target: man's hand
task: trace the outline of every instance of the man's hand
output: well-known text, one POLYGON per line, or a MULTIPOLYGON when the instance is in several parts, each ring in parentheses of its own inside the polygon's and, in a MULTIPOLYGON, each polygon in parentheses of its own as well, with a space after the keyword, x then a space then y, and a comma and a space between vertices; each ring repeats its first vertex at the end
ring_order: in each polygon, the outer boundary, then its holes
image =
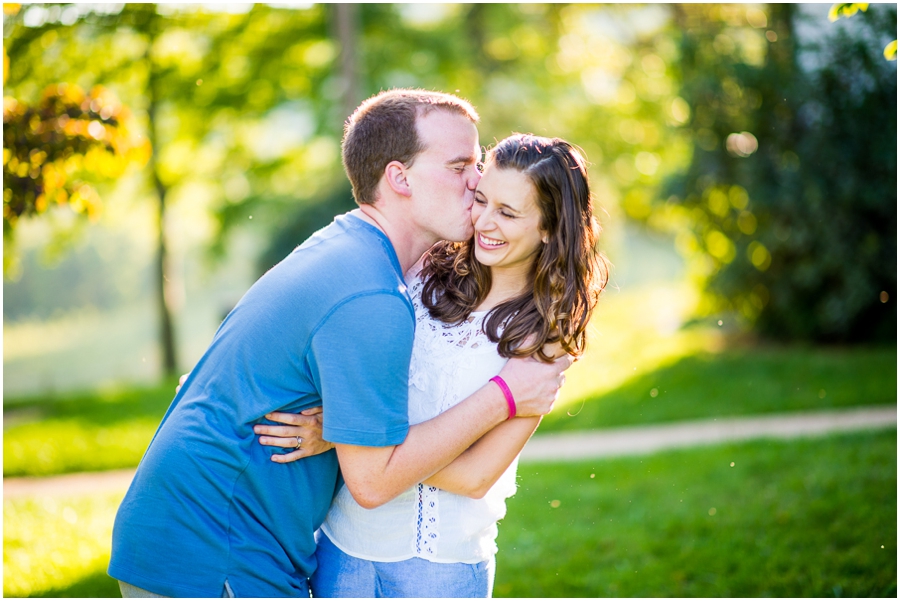
POLYGON ((322 453, 334 448, 333 444, 322 439, 322 406, 304 410, 300 414, 275 412, 266 415, 267 419, 287 425, 280 426, 260 424, 254 425, 254 431, 259 437, 260 445, 296 449, 290 453, 272 455, 270 460, 280 463, 287 463, 322 453))
POLYGON ((516 405, 516 415, 521 417, 538 416, 544 415, 550 412, 559 394, 559 390, 565 381, 565 370, 572 365, 575 359, 566 353, 551 363, 546 363, 534 358, 513 358, 509 360, 499 374, 508 385, 513 395, 516 405))

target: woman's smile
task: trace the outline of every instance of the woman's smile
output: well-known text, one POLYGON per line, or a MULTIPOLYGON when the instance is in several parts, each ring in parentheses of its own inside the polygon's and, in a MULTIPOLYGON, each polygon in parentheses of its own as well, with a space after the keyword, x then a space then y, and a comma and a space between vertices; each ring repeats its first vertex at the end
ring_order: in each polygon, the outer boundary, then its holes
POLYGON ((506 242, 501 240, 490 238, 479 232, 477 237, 480 246, 488 250, 493 250, 506 244, 506 242))

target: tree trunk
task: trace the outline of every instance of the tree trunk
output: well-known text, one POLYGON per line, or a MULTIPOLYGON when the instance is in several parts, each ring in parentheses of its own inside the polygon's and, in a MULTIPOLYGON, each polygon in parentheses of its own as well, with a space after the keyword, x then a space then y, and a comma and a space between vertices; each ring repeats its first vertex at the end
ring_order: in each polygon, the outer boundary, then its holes
POLYGON ((341 84, 341 99, 342 119, 349 117, 361 101, 360 92, 360 75, 358 51, 356 42, 360 34, 359 19, 359 4, 338 3, 332 5, 332 35, 340 47, 339 64, 339 77, 341 84))
MULTIPOLYGON (((149 36, 147 53, 145 57, 148 67, 148 136, 153 150, 148 164, 153 183, 158 199, 157 223, 158 233, 158 243, 156 260, 154 266, 155 270, 156 288, 155 294, 158 308, 160 345, 163 373, 167 376, 175 376, 177 367, 177 356, 172 312, 169 306, 167 293, 169 264, 165 228, 165 219, 167 188, 160 178, 158 164, 158 150, 157 114, 160 99, 159 90, 159 74, 149 53, 157 33, 155 23, 150 23, 148 30, 149 36)), ((155 6, 150 20, 155 20, 155 6)))

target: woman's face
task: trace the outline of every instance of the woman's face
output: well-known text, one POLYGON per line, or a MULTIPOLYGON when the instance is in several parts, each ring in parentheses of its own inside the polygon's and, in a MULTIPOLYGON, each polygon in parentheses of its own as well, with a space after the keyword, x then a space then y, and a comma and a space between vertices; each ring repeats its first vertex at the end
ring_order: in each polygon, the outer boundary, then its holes
POLYGON ((546 234, 540 229, 541 213, 537 203, 537 192, 529 177, 514 169, 502 169, 488 165, 476 189, 472 215, 475 232, 475 256, 478 261, 494 270, 501 269, 521 270, 523 275, 527 274, 546 234))

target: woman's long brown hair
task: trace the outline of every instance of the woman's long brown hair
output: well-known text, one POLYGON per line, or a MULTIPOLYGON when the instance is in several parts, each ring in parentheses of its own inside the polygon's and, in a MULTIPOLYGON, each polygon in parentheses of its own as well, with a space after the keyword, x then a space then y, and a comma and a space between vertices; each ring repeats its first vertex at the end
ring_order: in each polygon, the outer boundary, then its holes
MULTIPOLYGON (((489 153, 487 165, 497 169, 514 169, 526 175, 534 185, 542 217, 541 227, 548 235, 548 242, 541 245, 529 273, 531 286, 527 291, 494 307, 484 321, 484 331, 491 341, 498 344, 498 353, 506 358, 536 355, 545 361, 553 360, 543 352, 544 344, 558 342, 569 355, 579 356, 584 352, 587 325, 600 293, 608 281, 608 263, 595 247, 600 228, 594 215, 584 158, 572 145, 560 139, 515 134, 498 143, 489 153)), ((447 323, 458 323, 468 318, 474 309, 485 299, 491 287, 491 270, 477 261, 474 254, 474 239, 466 242, 440 242, 426 253, 422 274, 424 283, 422 298, 432 317, 447 323)))

